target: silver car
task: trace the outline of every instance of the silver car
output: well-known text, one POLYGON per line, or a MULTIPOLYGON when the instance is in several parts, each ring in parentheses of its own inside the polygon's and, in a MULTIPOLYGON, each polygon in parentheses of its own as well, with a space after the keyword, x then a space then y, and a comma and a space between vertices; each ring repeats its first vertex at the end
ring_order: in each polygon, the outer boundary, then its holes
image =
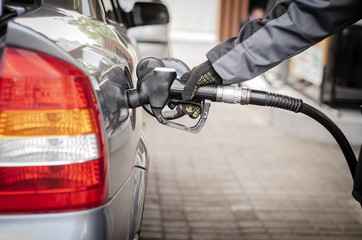
POLYGON ((142 128, 142 110, 128 108, 126 91, 136 85, 135 69, 138 62, 134 49, 127 35, 127 29, 137 26, 167 24, 169 17, 166 7, 161 3, 107 0, 8 0, 0 6, 0 50, 1 55, 0 66, 0 239, 138 239, 141 225, 147 178, 149 156, 142 128))

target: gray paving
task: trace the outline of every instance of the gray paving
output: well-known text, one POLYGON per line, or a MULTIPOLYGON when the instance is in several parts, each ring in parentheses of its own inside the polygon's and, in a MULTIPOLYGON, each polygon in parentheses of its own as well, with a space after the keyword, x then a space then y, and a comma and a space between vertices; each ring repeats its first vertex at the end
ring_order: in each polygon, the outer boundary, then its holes
POLYGON ((351 197, 352 181, 342 154, 335 144, 320 143, 297 138, 268 125, 258 114, 254 107, 246 106, 213 104, 208 121, 200 134, 194 135, 162 126, 148 115, 146 117, 146 132, 151 154, 148 188, 141 235, 142 239, 257 239, 362 239, 362 209, 351 197))
MULTIPOLYGON (((268 124, 268 120, 263 119, 262 109, 254 107, 213 103, 208 121, 202 132, 196 135, 186 133, 163 126, 146 114, 146 131, 151 157, 145 209, 141 235, 142 240, 158 239, 189 240, 198 239, 212 240, 217 239, 246 239, 256 240, 273 239, 278 240, 289 239, 362 240, 362 209, 351 197, 352 181, 346 163, 337 145, 298 138, 268 124)), ((187 56, 187 45, 181 45, 174 49, 174 54, 192 65, 202 61, 194 56, 203 56, 202 51, 210 48, 206 45, 191 45, 190 49, 197 49, 193 56, 187 56)), ((321 127, 315 134, 323 134, 325 130, 321 127)))

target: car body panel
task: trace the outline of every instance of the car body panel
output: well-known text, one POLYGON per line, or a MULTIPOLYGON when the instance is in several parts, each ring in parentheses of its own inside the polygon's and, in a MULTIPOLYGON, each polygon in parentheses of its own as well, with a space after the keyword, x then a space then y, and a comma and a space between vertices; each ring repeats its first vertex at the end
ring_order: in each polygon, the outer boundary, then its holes
POLYGON ((133 172, 124 185, 107 204, 100 207, 88 210, 82 211, 59 213, 15 215, 0 215, 0 239, 13 239, 62 240, 66 239, 68 240, 75 239, 80 240, 85 239, 89 240, 110 239, 119 239, 119 236, 127 236, 120 239, 127 239, 138 231, 131 226, 139 226, 133 222, 141 216, 140 205, 143 205, 143 200, 138 198, 144 194, 147 175, 146 171, 136 167, 133 172), (126 202, 130 202, 131 208, 126 208, 122 207, 126 202), (134 189, 142 189, 137 194, 133 193, 134 189), (140 179, 140 181, 135 181, 135 179, 140 179), (128 198, 131 194, 132 198, 128 198))
POLYGON ((128 109, 126 90, 136 85, 136 79, 135 67, 138 62, 135 52, 126 35, 126 29, 121 23, 115 23, 106 20, 98 1, 73 1, 83 3, 82 8, 87 8, 89 17, 76 11, 64 9, 54 5, 55 0, 44 0, 42 6, 9 21, 7 25, 7 32, 1 46, 9 46, 29 49, 47 54, 63 60, 81 69, 88 75, 94 90, 101 111, 107 144, 107 151, 110 181, 110 200, 104 205, 94 209, 58 213, 32 214, 0 215, 0 239, 121 239, 129 239, 140 230, 147 180, 148 155, 146 142, 142 132, 143 123, 142 116, 142 109, 128 109))

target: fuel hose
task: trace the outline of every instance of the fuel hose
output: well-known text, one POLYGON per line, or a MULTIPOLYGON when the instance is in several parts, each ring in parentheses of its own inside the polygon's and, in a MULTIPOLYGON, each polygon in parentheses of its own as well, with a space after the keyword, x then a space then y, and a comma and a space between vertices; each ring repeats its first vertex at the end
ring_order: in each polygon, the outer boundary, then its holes
MULTIPOLYGON (((195 95, 194 99, 207 99, 216 102, 232 103, 246 105, 255 105, 271 107, 291 111, 297 113, 301 113, 315 120, 327 129, 337 142, 343 153, 347 162, 350 171, 353 178, 357 164, 357 159, 346 137, 336 124, 328 117, 323 113, 317 109, 305 103, 300 99, 284 95, 264 91, 254 90, 242 87, 225 85, 209 85, 199 87, 195 95)), ((183 89, 183 84, 182 84, 176 80, 172 85, 170 91, 170 97, 180 99, 183 89)))

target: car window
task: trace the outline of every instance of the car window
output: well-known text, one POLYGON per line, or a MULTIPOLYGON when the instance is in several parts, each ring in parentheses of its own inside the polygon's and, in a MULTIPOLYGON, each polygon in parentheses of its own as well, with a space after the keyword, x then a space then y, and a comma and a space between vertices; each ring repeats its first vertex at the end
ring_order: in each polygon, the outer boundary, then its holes
POLYGON ((115 22, 119 22, 118 16, 113 4, 111 0, 104 0, 102 1, 104 6, 106 17, 106 19, 111 20, 115 22))
POLYGON ((120 23, 124 23, 123 20, 122 16, 122 12, 123 12, 117 0, 111 0, 112 4, 113 4, 114 12, 118 20, 117 22, 120 23))
POLYGON ((132 10, 135 3, 135 0, 117 0, 119 4, 123 11, 127 13, 131 11, 132 10))

